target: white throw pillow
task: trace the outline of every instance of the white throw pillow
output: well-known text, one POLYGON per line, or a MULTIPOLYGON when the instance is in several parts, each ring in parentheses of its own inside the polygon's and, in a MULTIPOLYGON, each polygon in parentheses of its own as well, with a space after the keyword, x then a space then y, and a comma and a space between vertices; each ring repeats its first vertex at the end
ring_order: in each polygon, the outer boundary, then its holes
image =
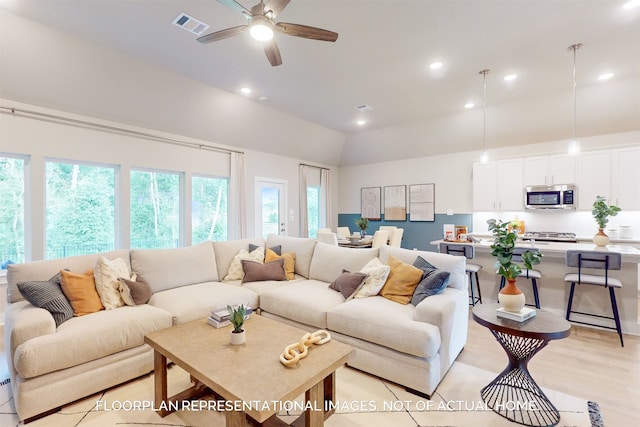
POLYGON ((130 273, 126 264, 122 258, 117 258, 113 260, 109 260, 102 255, 96 263, 94 269, 94 276, 96 288, 101 301, 106 310, 114 309, 123 306, 124 302, 120 294, 119 289, 120 282, 118 280, 119 277, 130 278, 130 273))
POLYGON ((264 263, 265 255, 265 251, 264 247, 259 247, 254 250, 250 252, 246 249, 241 249, 234 257, 229 268, 228 272, 223 281, 240 280, 244 277, 244 273, 241 260, 248 260, 260 263, 264 263))
POLYGON ((377 257, 370 260, 359 272, 368 274, 368 277, 366 278, 364 283, 357 292, 353 298, 363 298, 376 295, 378 294, 386 282, 390 271, 390 267, 382 263, 377 257))

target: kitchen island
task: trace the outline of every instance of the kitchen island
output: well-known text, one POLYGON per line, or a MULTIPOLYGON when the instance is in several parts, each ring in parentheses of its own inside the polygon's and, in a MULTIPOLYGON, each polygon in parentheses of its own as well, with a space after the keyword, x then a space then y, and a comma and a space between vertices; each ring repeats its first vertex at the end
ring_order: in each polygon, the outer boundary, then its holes
MULTIPOLYGON (((516 246, 537 248, 543 253, 542 263, 534 267, 542 273, 542 280, 538 281, 541 309, 553 312, 565 318, 570 286, 564 282, 564 274, 578 270, 566 266, 566 251, 571 250, 593 250, 597 247, 591 243, 539 242, 520 241, 516 246)), ((610 275, 621 280, 624 288, 616 290, 616 294, 623 332, 640 336, 640 325, 638 321, 640 249, 628 245, 612 244, 598 250, 622 253, 622 271, 610 270, 610 275)), ((496 258, 492 256, 490 246, 493 242, 493 237, 481 237, 477 243, 469 243, 475 246, 475 257, 472 262, 484 266, 479 275, 483 301, 496 302, 500 279, 495 273, 496 258)), ((579 286, 574 297, 573 310, 607 316, 611 316, 611 307, 608 292, 601 286, 579 286)), ((530 281, 523 278, 518 278, 517 285, 526 296, 527 304, 533 304, 533 296, 530 281)), ((596 323, 601 322, 609 326, 614 323, 603 319, 592 318, 573 314, 572 319, 596 323)), ((429 242, 434 246, 436 251, 441 240, 429 242)))

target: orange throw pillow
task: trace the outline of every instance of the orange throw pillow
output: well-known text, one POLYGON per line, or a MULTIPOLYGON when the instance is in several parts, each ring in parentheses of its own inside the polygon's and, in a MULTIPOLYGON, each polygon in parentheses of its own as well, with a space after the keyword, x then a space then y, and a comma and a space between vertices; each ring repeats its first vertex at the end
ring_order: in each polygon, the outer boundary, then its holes
POLYGON ((94 274, 92 269, 84 273, 77 273, 61 270, 61 287, 64 294, 69 301, 73 309, 74 316, 81 316, 99 311, 104 309, 95 285, 94 274))
POLYGON ((390 300, 403 304, 408 304, 411 300, 415 290, 421 280, 423 272, 422 270, 409 264, 405 263, 390 255, 388 262, 390 270, 387 280, 380 293, 380 295, 390 300))
POLYGON ((295 253, 283 253, 282 255, 278 255, 276 252, 267 247, 265 259, 265 263, 276 260, 282 258, 284 259, 284 267, 287 280, 295 280, 295 253))

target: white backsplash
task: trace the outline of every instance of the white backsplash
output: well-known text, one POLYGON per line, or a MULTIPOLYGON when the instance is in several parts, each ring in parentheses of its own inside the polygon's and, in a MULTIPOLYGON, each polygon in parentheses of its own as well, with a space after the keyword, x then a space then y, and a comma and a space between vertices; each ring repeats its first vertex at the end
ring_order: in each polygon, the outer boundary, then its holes
MULTIPOLYGON (((580 238, 590 238, 597 232, 597 225, 590 211, 552 210, 538 210, 534 211, 506 212, 477 212, 473 214, 473 233, 489 233, 486 223, 487 219, 494 218, 504 221, 512 220, 517 218, 525 222, 525 231, 552 232, 573 232, 580 238)), ((622 211, 617 216, 609 218, 609 222, 605 231, 615 240, 619 237, 620 226, 631 226, 631 240, 640 240, 640 211, 622 211)))

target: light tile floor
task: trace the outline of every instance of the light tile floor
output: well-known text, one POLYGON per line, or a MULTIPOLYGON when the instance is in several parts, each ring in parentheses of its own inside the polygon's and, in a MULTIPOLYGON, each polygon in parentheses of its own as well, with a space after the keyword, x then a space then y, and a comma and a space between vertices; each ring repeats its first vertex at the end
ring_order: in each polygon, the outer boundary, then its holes
MULTIPOLYGON (((497 374, 456 362, 436 391, 431 402, 407 392, 400 386, 347 367, 340 368, 337 372, 336 398, 339 409, 324 424, 329 427, 361 427, 390 426, 399 427, 440 426, 504 426, 515 425, 481 406, 479 390, 494 378, 497 374)), ((105 410, 127 404, 151 402, 153 398, 153 377, 151 374, 66 406, 61 411, 28 424, 33 427, 101 427, 129 425, 156 426, 196 426, 209 427, 224 426, 225 418, 223 413, 211 411, 180 411, 161 418, 152 410, 105 410)), ((560 426, 590 426, 586 401, 550 390, 544 390, 561 412, 560 426)), ((169 371, 170 395, 189 386, 189 376, 179 367, 173 366, 169 371)), ((14 426, 23 425, 18 420, 11 400, 0 402, 0 426, 14 426)), ((285 422, 292 422, 301 411, 290 414, 284 411, 279 414, 285 422)), ((302 396, 296 400, 302 405, 302 396)))

